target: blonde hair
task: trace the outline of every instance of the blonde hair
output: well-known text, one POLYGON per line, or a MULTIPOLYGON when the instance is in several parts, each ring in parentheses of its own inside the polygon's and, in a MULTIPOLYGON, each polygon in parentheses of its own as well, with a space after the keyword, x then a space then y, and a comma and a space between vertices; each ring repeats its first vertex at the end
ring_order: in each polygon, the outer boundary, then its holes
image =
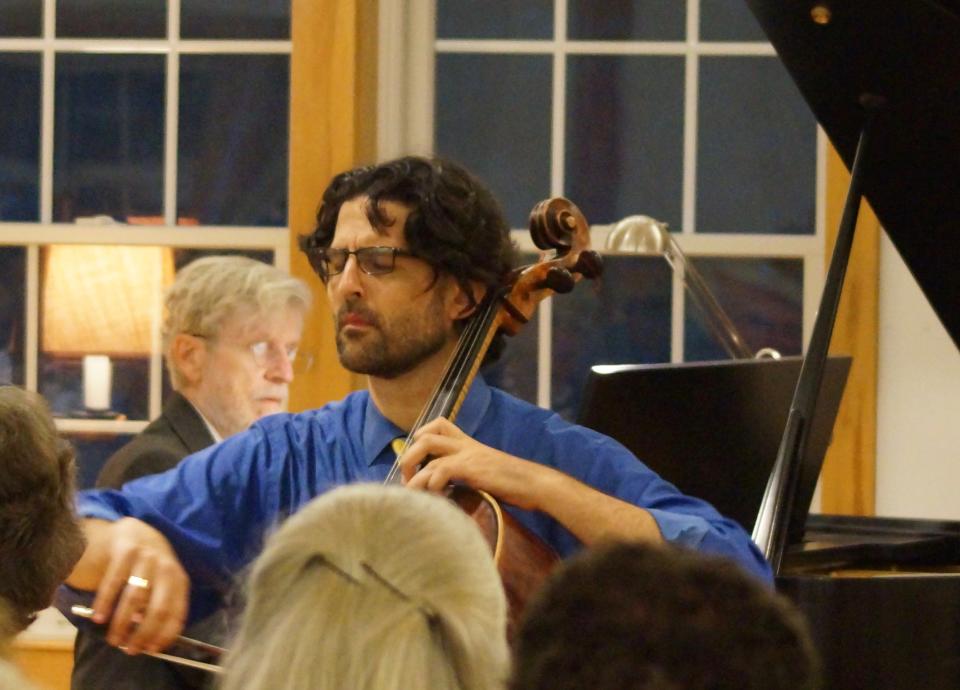
POLYGON ((229 656, 223 690, 398 690, 412 688, 483 690, 502 689, 509 671, 505 596, 488 545, 471 519, 445 499, 400 487, 362 484, 339 488, 313 501, 279 528, 254 566, 248 588, 249 599, 242 624, 229 656))
POLYGON ((193 261, 178 272, 175 280, 165 294, 165 317, 162 330, 163 348, 170 373, 172 387, 178 391, 183 385, 183 376, 170 359, 169 348, 173 337, 182 332, 215 338, 226 321, 238 314, 252 317, 286 307, 295 307, 307 311, 311 302, 311 293, 304 282, 271 265, 244 256, 210 256, 193 261))

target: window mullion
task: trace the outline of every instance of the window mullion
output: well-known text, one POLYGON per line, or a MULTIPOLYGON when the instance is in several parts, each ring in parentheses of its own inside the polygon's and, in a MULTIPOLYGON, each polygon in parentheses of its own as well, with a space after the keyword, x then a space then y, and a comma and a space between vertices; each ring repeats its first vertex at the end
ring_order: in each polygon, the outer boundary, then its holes
POLYGON ((31 244, 26 247, 25 319, 24 356, 24 380, 25 388, 32 391, 38 391, 39 316, 39 247, 35 244, 31 244))
POLYGON ((55 0, 45 0, 43 10, 43 36, 41 90, 40 157, 40 223, 49 223, 52 219, 53 193, 54 120, 55 82, 55 0))
POLYGON ((163 210, 164 224, 173 226, 177 224, 177 201, 176 197, 177 177, 179 86, 179 34, 180 0, 168 0, 168 14, 167 18, 168 30, 167 40, 169 47, 166 57, 164 155, 164 175, 163 210))
MULTIPOLYGON (((180 23, 180 0, 168 0, 167 11, 167 40, 169 48, 166 55, 164 134, 164 164, 162 213, 165 225, 176 226, 178 213, 176 192, 177 178, 179 87, 179 45, 180 23)), ((151 351, 149 360, 148 393, 148 417, 153 420, 160 415, 162 408, 163 370, 163 358, 161 338, 161 317, 151 320, 151 351)), ((161 295, 156 295, 155 313, 159 315, 161 295)))

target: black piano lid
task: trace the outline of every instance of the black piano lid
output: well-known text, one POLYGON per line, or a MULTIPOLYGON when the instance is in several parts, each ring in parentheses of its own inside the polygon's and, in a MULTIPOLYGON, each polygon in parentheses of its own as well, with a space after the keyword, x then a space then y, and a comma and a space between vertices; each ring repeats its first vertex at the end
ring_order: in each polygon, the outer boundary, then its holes
POLYGON ((859 103, 862 94, 881 95, 887 103, 875 122, 864 170, 864 193, 887 233, 955 343, 960 347, 960 0, 746 0, 814 114, 849 169, 865 115, 859 103), (811 10, 818 5, 829 9, 831 19, 825 25, 814 22, 811 10))

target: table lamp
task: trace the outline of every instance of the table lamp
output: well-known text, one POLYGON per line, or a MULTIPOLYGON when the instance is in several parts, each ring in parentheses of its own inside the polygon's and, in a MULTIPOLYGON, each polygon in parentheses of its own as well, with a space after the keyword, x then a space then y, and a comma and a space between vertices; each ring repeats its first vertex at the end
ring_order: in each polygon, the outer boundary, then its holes
POLYGON ((174 270, 171 248, 150 246, 52 245, 45 250, 42 286, 42 350, 56 357, 82 357, 84 411, 79 411, 80 416, 117 417, 111 409, 112 385, 112 357, 148 357, 154 348, 155 334, 159 332, 163 288, 172 281, 174 270))
POLYGON ((720 304, 697 269, 685 255, 669 230, 667 224, 644 215, 634 215, 625 218, 611 226, 606 242, 606 249, 623 252, 663 256, 674 272, 679 272, 685 289, 704 318, 707 328, 732 359, 760 357, 780 358, 780 353, 771 348, 763 348, 754 353, 746 344, 741 334, 720 304))

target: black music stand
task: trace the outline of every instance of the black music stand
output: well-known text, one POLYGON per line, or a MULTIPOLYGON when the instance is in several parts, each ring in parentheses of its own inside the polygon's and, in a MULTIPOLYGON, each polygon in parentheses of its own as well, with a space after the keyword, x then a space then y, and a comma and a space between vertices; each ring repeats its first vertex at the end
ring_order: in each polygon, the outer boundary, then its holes
POLYGON ((955 343, 960 341, 960 191, 960 0, 746 0, 821 125, 851 171, 851 182, 817 317, 774 468, 765 493, 754 537, 778 574, 786 545, 787 521, 796 487, 798 467, 822 374, 850 252, 860 201, 865 196, 955 343))

